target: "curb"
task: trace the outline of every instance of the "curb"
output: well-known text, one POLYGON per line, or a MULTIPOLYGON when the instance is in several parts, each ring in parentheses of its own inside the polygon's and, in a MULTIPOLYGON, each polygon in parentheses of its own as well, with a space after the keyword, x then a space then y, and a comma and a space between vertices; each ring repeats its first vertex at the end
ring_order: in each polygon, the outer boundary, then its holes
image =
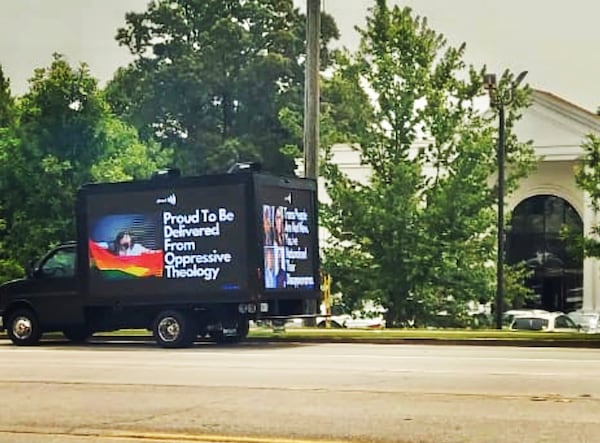
POLYGON ((542 340, 516 339, 512 340, 500 339, 452 339, 430 338, 399 338, 379 339, 361 338, 357 339, 345 338, 338 339, 324 338, 285 338, 247 338, 245 342, 255 343, 266 342, 283 343, 287 342, 292 343, 344 343, 377 344, 412 345, 453 346, 498 346, 521 347, 560 347, 583 348, 600 348, 600 341, 570 340, 542 340))
MULTIPOLYGON (((361 338, 289 337, 281 336, 279 337, 251 337, 244 340, 241 344, 281 343, 333 344, 338 343, 348 344, 401 345, 461 346, 493 346, 516 347, 542 347, 555 348, 559 347, 600 349, 600 340, 554 340, 548 339, 542 340, 520 339, 497 339, 491 338, 469 339, 421 338, 361 338)), ((99 334, 92 337, 91 343, 116 343, 123 344, 123 342, 140 343, 155 343, 152 335, 113 335, 99 334)), ((60 335, 46 337, 45 342, 60 341, 67 341, 60 335)), ((0 340, 10 340, 3 332, 0 336, 0 340)), ((225 344, 225 346, 233 347, 237 344, 225 344)))

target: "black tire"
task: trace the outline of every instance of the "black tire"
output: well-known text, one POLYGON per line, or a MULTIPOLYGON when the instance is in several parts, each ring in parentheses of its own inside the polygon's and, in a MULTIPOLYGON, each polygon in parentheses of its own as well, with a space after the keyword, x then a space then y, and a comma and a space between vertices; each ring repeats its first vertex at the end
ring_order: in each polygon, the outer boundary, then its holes
POLYGON ((87 341, 92 334, 92 332, 85 326, 75 326, 73 327, 65 328, 62 332, 65 337, 70 341, 74 343, 83 343, 87 341))
POLYGON ((166 310, 159 313, 156 318, 153 325, 153 334, 156 341, 161 347, 168 348, 176 348, 187 347, 191 345, 196 337, 197 331, 194 326, 194 322, 189 315, 179 311, 171 310, 166 310))
MULTIPOLYGON (((334 329, 343 328, 343 327, 341 324, 334 320, 330 320, 330 328, 334 329)), ((321 320, 317 325, 318 328, 326 328, 326 320, 321 320)))
POLYGON ((250 323, 248 319, 241 319, 238 323, 238 328, 237 326, 238 332, 238 337, 239 335, 241 340, 245 339, 248 335, 250 326, 250 323))
POLYGON ((30 346, 37 345, 42 335, 42 331, 38 320, 34 312, 30 309, 19 309, 9 314, 6 326, 8 335, 13 343, 18 346, 30 346))

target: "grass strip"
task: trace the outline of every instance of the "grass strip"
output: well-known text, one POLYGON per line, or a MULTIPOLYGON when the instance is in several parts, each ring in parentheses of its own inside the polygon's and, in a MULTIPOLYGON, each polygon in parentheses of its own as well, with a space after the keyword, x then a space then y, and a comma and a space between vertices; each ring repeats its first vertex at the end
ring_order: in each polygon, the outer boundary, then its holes
MULTIPOLYGON (((290 328, 283 330, 276 330, 262 327, 250 329, 248 339, 286 341, 298 341, 307 340, 336 342, 341 341, 374 341, 381 342, 433 340, 438 341, 488 341, 517 342, 521 341, 552 342, 574 342, 597 343, 600 347, 600 334, 540 332, 532 332, 486 329, 477 330, 455 329, 336 329, 310 328, 290 328)), ((152 339, 152 333, 144 329, 124 329, 111 332, 100 332, 95 334, 96 337, 117 338, 135 337, 152 339)), ((59 333, 44 334, 46 338, 63 336, 59 333)), ((0 333, 0 339, 6 339, 6 333, 0 333)))
MULTIPOLYGON (((291 328, 281 331, 265 328, 252 328, 249 333, 248 338, 253 339, 278 340, 290 341, 297 340, 329 340, 333 342, 343 340, 370 341, 375 340, 379 341, 416 340, 432 340, 471 341, 475 340, 488 341, 498 340, 507 341, 538 341, 542 342, 561 341, 575 341, 596 342, 600 343, 600 334, 529 332, 490 329, 486 330, 445 329, 336 329, 310 328, 291 328)), ((134 329, 95 334, 101 336, 121 336, 152 337, 151 331, 134 329)))
POLYGON ((350 339, 359 341, 364 340, 428 340, 490 340, 515 341, 524 340, 547 341, 587 341, 600 343, 600 334, 563 333, 529 332, 501 330, 427 329, 386 329, 378 330, 306 328, 290 329, 280 332, 264 328, 251 330, 248 338, 281 339, 288 340, 299 339, 329 339, 333 341, 350 339))

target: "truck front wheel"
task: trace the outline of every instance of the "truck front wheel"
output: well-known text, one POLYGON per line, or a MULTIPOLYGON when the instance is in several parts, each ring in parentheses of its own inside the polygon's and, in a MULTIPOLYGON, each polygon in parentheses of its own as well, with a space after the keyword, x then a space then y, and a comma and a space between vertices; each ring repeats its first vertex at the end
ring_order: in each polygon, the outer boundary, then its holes
POLYGON ((195 337, 197 332, 194 327, 194 323, 190 316, 178 311, 170 310, 160 312, 155 320, 153 327, 153 334, 156 341, 160 346, 167 348, 173 348, 186 347, 191 345, 195 337))
POLYGON ((28 309, 18 309, 9 315, 8 319, 7 330, 8 336, 15 345, 22 346, 32 346, 38 344, 42 334, 42 331, 36 316, 32 310, 28 309))

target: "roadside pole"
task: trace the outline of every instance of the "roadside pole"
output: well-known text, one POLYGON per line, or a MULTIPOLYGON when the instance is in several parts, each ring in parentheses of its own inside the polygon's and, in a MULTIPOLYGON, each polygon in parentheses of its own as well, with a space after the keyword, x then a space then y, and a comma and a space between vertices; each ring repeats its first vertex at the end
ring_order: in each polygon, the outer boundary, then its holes
MULTIPOLYGON (((305 91, 304 114, 304 173, 305 177, 317 180, 318 174, 319 130, 319 106, 320 102, 319 87, 319 62, 320 56, 319 52, 320 36, 320 0, 307 0, 306 47, 307 56, 305 67, 305 91)), ((311 301, 311 305, 307 306, 307 310, 311 313, 317 313, 317 305, 316 301, 311 301)), ((304 322, 306 326, 315 326, 315 319, 308 319, 304 322)))
POLYGON ((304 122, 304 145, 305 177, 316 179, 318 175, 319 126, 319 61, 320 53, 319 49, 320 31, 320 0, 307 0, 307 31, 306 35, 307 45, 307 55, 305 73, 305 100, 304 109, 305 113, 304 122))

